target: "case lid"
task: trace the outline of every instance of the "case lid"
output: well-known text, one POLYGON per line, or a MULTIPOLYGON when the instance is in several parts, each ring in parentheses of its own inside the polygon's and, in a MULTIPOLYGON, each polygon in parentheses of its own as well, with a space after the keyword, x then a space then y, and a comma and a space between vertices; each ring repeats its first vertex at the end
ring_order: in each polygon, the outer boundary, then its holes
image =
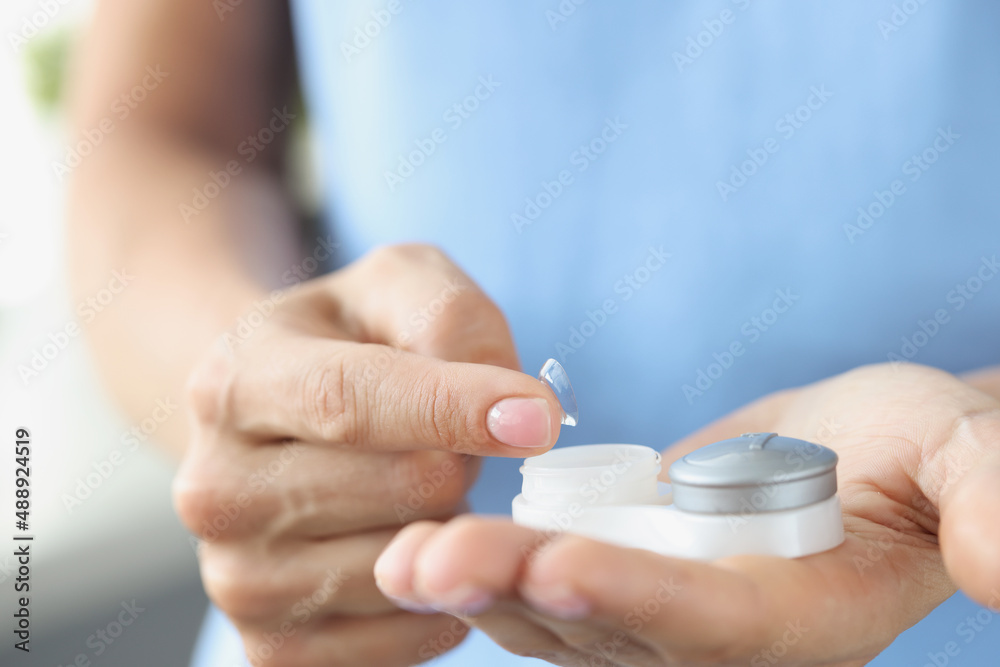
POLYGON ((801 507, 822 501, 834 495, 837 491, 836 468, 838 458, 835 452, 823 446, 794 438, 780 436, 775 433, 747 433, 739 437, 713 443, 690 453, 675 462, 669 469, 675 507, 684 511, 707 513, 751 513, 759 511, 775 511, 801 507))

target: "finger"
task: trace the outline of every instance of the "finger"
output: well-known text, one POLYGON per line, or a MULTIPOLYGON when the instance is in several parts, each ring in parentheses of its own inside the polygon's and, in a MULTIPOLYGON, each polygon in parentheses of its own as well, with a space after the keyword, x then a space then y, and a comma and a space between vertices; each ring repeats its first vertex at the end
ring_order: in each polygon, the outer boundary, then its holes
POLYGON ((257 445, 235 442, 212 445, 226 450, 202 452, 197 440, 174 481, 174 500, 177 511, 189 530, 204 540, 223 542, 276 534, 306 539, 318 539, 379 527, 396 528, 409 521, 431 518, 450 518, 461 505, 480 465, 480 458, 429 450, 392 453, 345 450, 332 455, 328 446, 294 442, 285 444, 257 445))
MULTIPOLYGON (((558 536, 548 544, 534 531, 503 521, 462 517, 422 537, 420 547, 412 550, 409 575, 412 583, 408 593, 416 603, 462 611, 470 600, 520 598, 553 621, 547 628, 575 645, 586 645, 589 631, 595 643, 618 629, 636 641, 635 649, 654 648, 665 659, 702 659, 714 655, 747 659, 778 641, 789 656, 820 654, 855 660, 858 655, 844 655, 843 636, 870 637, 870 645, 850 648, 864 654, 881 649, 893 636, 892 629, 915 623, 921 610, 896 612, 876 605, 858 605, 857 600, 894 600, 904 583, 887 559, 876 560, 866 578, 859 575, 851 558, 864 555, 867 543, 852 537, 839 549, 800 560, 760 557, 743 557, 708 563, 668 558, 646 551, 621 548, 570 535, 558 536), (571 634, 560 623, 576 623, 571 634)), ((490 607, 479 603, 481 613, 490 607)))
POLYGON ((939 536, 943 558, 949 574, 958 586, 976 601, 995 612, 1000 612, 1000 528, 996 518, 1000 512, 1000 444, 1000 409, 963 420, 957 428, 944 453, 935 458, 937 467, 947 467, 950 472, 937 474, 948 481, 941 497, 941 519, 939 536))
MULTIPOLYGON (((518 580, 528 560, 546 546, 538 533, 505 520, 476 517, 462 517, 444 525, 427 523, 409 527, 383 554, 375 568, 382 590, 404 598, 410 604, 461 615, 474 626, 486 632, 497 644, 516 654, 540 658, 562 665, 617 664, 609 661, 616 657, 628 664, 655 664, 656 654, 640 642, 623 643, 614 634, 624 634, 616 627, 608 623, 564 624, 552 617, 544 618, 519 604, 518 580)), ((580 609, 562 609, 559 617, 573 618, 580 609)))
POLYGON ((446 652, 461 643, 467 635, 468 629, 461 621, 443 614, 423 616, 400 612, 374 617, 351 617, 322 619, 305 625, 293 622, 268 633, 252 630, 240 631, 250 664, 329 665, 409 665, 420 664, 446 652), (359 663, 359 656, 365 657, 359 663))
POLYGON ((559 434, 561 409, 555 396, 540 382, 528 375, 488 365, 446 362, 384 346, 285 336, 260 341, 249 354, 253 356, 231 365, 228 374, 201 380, 202 386, 195 385, 193 398, 221 406, 218 410, 199 410, 202 415, 222 414, 220 423, 234 425, 238 432, 260 439, 294 439, 343 445, 372 450, 437 449, 480 455, 519 457, 537 455, 552 446, 559 434))
POLYGON ((464 515, 446 524, 419 522, 404 529, 383 553, 376 565, 376 575, 380 588, 389 595, 450 612, 474 615, 486 610, 499 598, 510 594, 521 564, 519 552, 513 551, 520 540, 533 532, 502 520, 464 515))
POLYGON ((414 562, 420 550, 430 537, 440 529, 443 524, 436 522, 420 521, 408 525, 397 533, 390 546, 381 553, 374 566, 374 575, 378 588, 390 599, 410 610, 427 610, 431 608, 420 601, 413 588, 414 562))
POLYGON ((463 621, 487 634, 494 643, 509 652, 519 656, 539 659, 562 667, 593 667, 593 665, 605 665, 609 666, 617 664, 601 660, 592 661, 590 652, 582 652, 578 648, 569 646, 559 637, 536 619, 517 601, 501 600, 484 612, 475 616, 460 616, 463 621))
POLYGON ((372 569, 377 557, 392 538, 394 531, 383 530, 320 541, 292 541, 268 544, 205 542, 199 547, 199 559, 203 581, 207 592, 216 605, 245 628, 274 629, 284 622, 303 623, 310 619, 339 615, 372 615, 388 613, 397 610, 376 587, 372 569))
POLYGON ((991 395, 977 389, 942 371, 915 365, 901 365, 890 378, 905 392, 905 382, 928 395, 920 397, 923 412, 918 443, 920 451, 919 465, 913 476, 924 496, 940 513, 939 539, 944 562, 951 577, 971 598, 994 609, 1000 609, 1000 570, 996 565, 1000 560, 1000 527, 995 519, 1000 510, 1000 403, 991 395))
POLYGON ((328 284, 328 295, 337 302, 343 325, 358 336, 357 340, 382 343, 421 354, 451 361, 491 364, 517 370, 520 366, 507 322, 500 310, 460 268, 437 247, 419 244, 406 244, 378 248, 340 272, 328 284))
MULTIPOLYGON (((855 570, 855 558, 865 553, 866 543, 851 537, 837 550, 798 560, 753 556, 737 557, 709 563, 663 557, 647 551, 620 548, 574 536, 564 536, 526 567, 520 587, 521 596, 534 608, 561 622, 593 623, 598 637, 611 625, 632 639, 658 651, 662 660, 751 661, 777 646, 785 660, 822 655, 834 660, 854 660, 875 655, 891 641, 898 629, 916 622, 929 608, 918 613, 894 610, 900 590, 907 586, 895 569, 907 567, 898 559, 882 559, 864 579, 855 570), (843 637, 865 637, 867 644, 846 645, 843 637), (858 604, 862 600, 872 600, 873 604, 858 604)), ((580 630, 573 630, 573 641, 581 641, 580 630)))
POLYGON ((403 528, 375 564, 375 577, 380 590, 403 609, 422 611, 442 610, 462 616, 465 621, 478 627, 483 627, 498 645, 518 655, 548 660, 556 664, 573 664, 572 656, 577 652, 568 648, 550 632, 526 618, 509 604, 494 604, 497 598, 510 591, 509 586, 516 572, 503 568, 508 562, 491 563, 490 543, 469 542, 459 558, 456 554, 447 554, 449 562, 458 561, 465 572, 472 563, 496 565, 499 569, 488 573, 480 572, 474 577, 436 580, 435 570, 430 571, 432 587, 440 585, 442 590, 433 589, 428 593, 424 588, 427 584, 422 572, 426 558, 430 564, 438 551, 424 549, 430 542, 448 547, 448 536, 463 532, 463 526, 480 526, 505 525, 480 519, 462 519, 446 524, 431 522, 418 522, 403 528), (479 574, 485 575, 485 580, 480 579, 479 574))

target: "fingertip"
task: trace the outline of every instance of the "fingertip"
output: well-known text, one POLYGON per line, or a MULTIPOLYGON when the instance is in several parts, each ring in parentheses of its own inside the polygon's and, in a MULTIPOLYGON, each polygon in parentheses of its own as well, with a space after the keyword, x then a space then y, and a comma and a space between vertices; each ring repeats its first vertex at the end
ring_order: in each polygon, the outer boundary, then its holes
POLYGON ((943 510, 940 534, 942 553, 947 570, 954 581, 964 592, 978 602, 996 611, 1000 611, 1000 556, 1000 523, 995 519, 1000 511, 1000 460, 982 465, 969 473, 954 490, 943 510))
POLYGON ((445 361, 428 366, 427 360, 417 355, 405 354, 399 358, 407 363, 394 365, 397 387, 406 387, 406 401, 399 402, 394 394, 400 419, 395 420, 392 428, 378 431, 383 439, 389 431, 399 432, 401 425, 408 430, 402 439, 414 442, 418 447, 441 449, 479 456, 520 457, 536 456, 550 449, 558 436, 561 416, 555 399, 540 382, 528 375, 494 366, 445 361))
POLYGON ((602 556, 605 544, 570 534, 563 534, 547 542, 527 560, 518 588, 519 593, 526 603, 542 614, 569 621, 580 620, 593 614, 597 597, 592 589, 593 581, 587 581, 591 577, 600 577, 602 556))
POLYGON ((534 531, 512 524, 507 518, 492 518, 465 516, 452 520, 423 545, 413 567, 413 588, 419 599, 438 610, 465 615, 477 615, 492 606, 496 600, 512 592, 521 560, 521 545, 531 541, 534 531))
POLYGON ((492 437, 505 445, 519 449, 548 449, 554 443, 553 434, 553 416, 549 402, 542 398, 520 397, 503 398, 491 406, 487 414, 487 429, 492 437))
POLYGON ((413 579, 414 563, 420 549, 441 526, 437 522, 421 521, 406 526, 400 531, 379 556, 374 565, 374 575, 378 588, 390 598, 405 599, 413 596, 413 579))

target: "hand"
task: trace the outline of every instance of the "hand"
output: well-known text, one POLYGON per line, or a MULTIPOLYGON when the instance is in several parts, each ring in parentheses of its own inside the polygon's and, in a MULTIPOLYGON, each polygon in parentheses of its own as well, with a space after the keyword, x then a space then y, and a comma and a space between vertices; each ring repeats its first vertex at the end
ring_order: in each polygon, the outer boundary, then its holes
POLYGON ((410 665, 421 661, 420 651, 445 634, 456 645, 467 629, 446 615, 427 616, 400 611, 377 590, 372 573, 375 559, 404 522, 424 518, 448 518, 461 510, 481 455, 517 457, 544 453, 558 438, 560 409, 554 396, 537 380, 521 372, 506 322, 496 306, 439 251, 419 245, 380 249, 346 269, 288 291, 270 318, 246 317, 242 327, 210 353, 191 379, 189 401, 196 425, 194 440, 175 482, 175 503, 186 526, 204 540, 199 550, 202 577, 210 598, 236 623, 254 665, 410 665))
POLYGON ((771 432, 821 442, 839 453, 839 488, 847 534, 845 543, 831 551, 795 560, 751 555, 699 563, 613 546, 566 534, 551 539, 505 520, 463 517, 443 525, 424 521, 403 529, 375 565, 380 588, 393 596, 462 615, 511 652, 545 658, 559 665, 772 664, 864 664, 954 592, 956 584, 978 601, 1000 612, 1000 435, 1000 401, 941 371, 909 364, 864 367, 829 380, 766 397, 700 431, 668 451, 663 467, 694 448, 747 432, 771 432))

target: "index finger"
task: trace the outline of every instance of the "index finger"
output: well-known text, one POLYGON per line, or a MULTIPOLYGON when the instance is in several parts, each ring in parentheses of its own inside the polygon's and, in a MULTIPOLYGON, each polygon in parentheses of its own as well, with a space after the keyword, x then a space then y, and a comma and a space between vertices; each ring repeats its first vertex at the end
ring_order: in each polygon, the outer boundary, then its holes
POLYGON ((562 411, 554 394, 537 379, 522 373, 490 365, 448 362, 387 346, 305 337, 279 337, 252 350, 257 358, 240 364, 226 382, 221 406, 227 423, 244 434, 266 439, 292 438, 378 450, 438 449, 477 455, 517 457, 536 456, 551 447, 558 437, 562 411))

